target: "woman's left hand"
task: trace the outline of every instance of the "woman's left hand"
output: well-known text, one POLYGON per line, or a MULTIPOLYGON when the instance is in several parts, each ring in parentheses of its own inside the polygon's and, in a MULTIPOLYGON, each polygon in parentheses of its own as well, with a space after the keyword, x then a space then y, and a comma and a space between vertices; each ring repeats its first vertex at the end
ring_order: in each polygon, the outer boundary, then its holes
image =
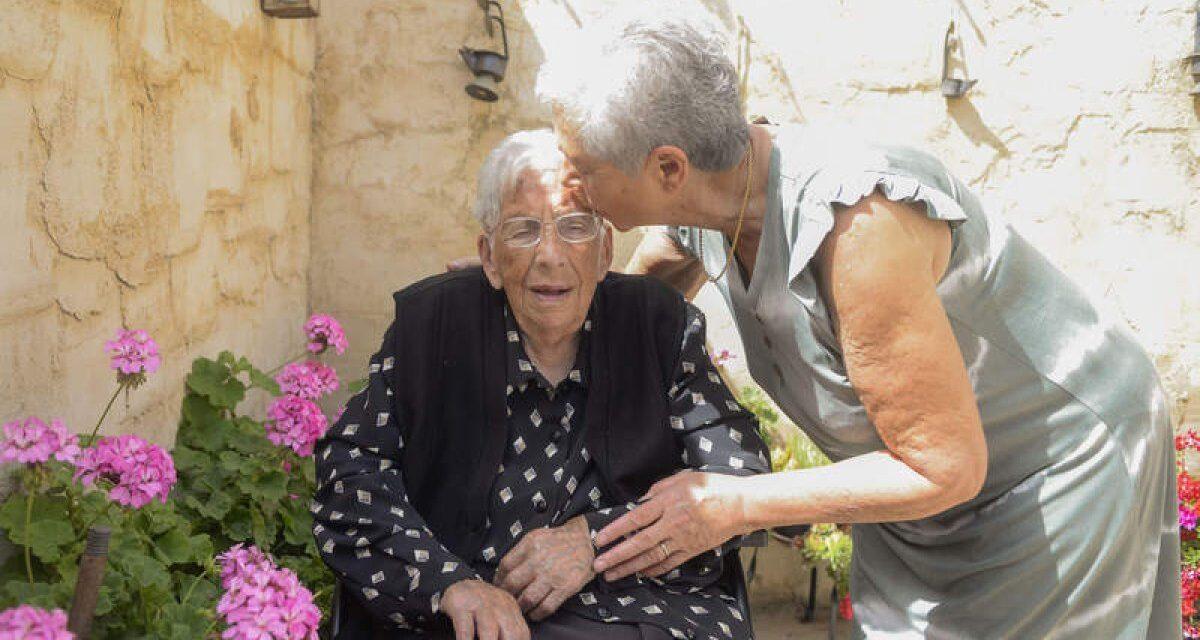
POLYGON ((683 471, 653 485, 643 498, 643 503, 596 534, 596 547, 602 548, 624 537, 636 534, 597 558, 593 566, 597 573, 603 573, 606 580, 614 581, 636 573, 652 576, 661 576, 701 553, 720 546, 731 538, 742 533, 743 509, 736 476, 690 471, 683 471))

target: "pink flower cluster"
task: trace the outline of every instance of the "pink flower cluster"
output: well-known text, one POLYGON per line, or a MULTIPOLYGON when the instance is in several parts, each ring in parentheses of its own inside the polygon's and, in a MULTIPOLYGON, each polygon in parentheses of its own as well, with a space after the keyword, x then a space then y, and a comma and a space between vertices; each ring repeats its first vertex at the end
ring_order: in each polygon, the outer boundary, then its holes
POLYGON ((122 384, 130 384, 136 386, 143 382, 146 374, 156 372, 160 365, 158 346, 145 330, 118 330, 116 340, 105 342, 105 347, 111 356, 111 368, 118 372, 118 381, 122 384))
POLYGON ((326 431, 328 424, 327 419, 316 404, 309 400, 294 395, 285 395, 276 399, 268 409, 268 419, 265 424, 268 439, 277 445, 290 447, 298 455, 305 457, 312 455, 315 443, 326 431))
POLYGON ((309 351, 315 354, 323 353, 328 347, 333 347, 338 355, 343 354, 348 345, 344 331, 338 321, 329 315, 315 314, 304 324, 304 330, 309 341, 307 347, 309 351))
POLYGON ((276 378, 282 391, 286 394, 314 401, 326 394, 338 390, 339 382, 336 372, 333 368, 316 361, 306 361, 288 364, 276 378))
POLYGON ((60 461, 74 462, 80 452, 77 435, 68 432, 60 420, 55 419, 48 425, 39 418, 30 416, 23 421, 8 422, 3 425, 3 434, 0 438, 0 461, 14 461, 25 464, 37 464, 45 462, 52 457, 60 461))
POLYGON ((320 614, 311 594, 291 570, 277 567, 270 557, 254 546, 244 547, 240 543, 217 557, 221 565, 221 581, 224 592, 217 606, 218 613, 223 616, 227 627, 221 637, 227 640, 316 640, 320 614))
POLYGON ((68 620, 66 613, 59 609, 48 611, 28 605, 22 605, 0 612, 0 640, 73 640, 76 636, 67 629, 68 620))
POLYGON ((82 451, 76 463, 75 478, 80 480, 86 485, 92 485, 101 480, 113 483, 108 498, 121 505, 139 509, 156 498, 164 504, 177 478, 173 461, 169 454, 161 448, 131 434, 99 439, 96 445, 82 451))

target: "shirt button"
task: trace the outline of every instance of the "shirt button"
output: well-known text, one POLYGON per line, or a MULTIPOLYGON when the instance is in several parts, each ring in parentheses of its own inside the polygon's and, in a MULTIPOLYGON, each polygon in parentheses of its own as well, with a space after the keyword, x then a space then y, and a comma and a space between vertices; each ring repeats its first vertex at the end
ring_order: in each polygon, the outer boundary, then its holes
POLYGON ((548 506, 547 501, 543 498, 540 497, 534 500, 534 505, 535 511, 539 513, 543 513, 548 510, 548 506))
POLYGON ((604 618, 608 618, 611 614, 610 610, 602 606, 597 609, 597 613, 600 617, 604 618))

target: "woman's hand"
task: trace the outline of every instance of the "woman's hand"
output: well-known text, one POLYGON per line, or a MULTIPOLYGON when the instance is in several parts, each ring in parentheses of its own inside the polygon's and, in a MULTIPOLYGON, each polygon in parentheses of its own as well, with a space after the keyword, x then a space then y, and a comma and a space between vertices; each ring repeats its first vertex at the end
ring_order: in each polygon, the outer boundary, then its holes
POLYGON ((530 640, 530 632, 515 599, 507 592, 480 580, 469 579, 458 582, 445 590, 441 602, 441 610, 452 620, 456 640, 530 640))
POLYGON ((601 531, 595 540, 597 547, 603 547, 636 532, 634 536, 598 557, 593 567, 609 581, 614 581, 635 573, 659 577, 699 554, 720 546, 731 538, 743 533, 743 512, 738 477, 711 473, 684 471, 656 483, 647 493, 642 504, 601 531))
POLYGON ((516 598, 520 609, 536 621, 549 617, 569 598, 578 593, 595 575, 592 569, 594 553, 587 522, 581 515, 559 527, 533 529, 501 560, 493 582, 516 598))

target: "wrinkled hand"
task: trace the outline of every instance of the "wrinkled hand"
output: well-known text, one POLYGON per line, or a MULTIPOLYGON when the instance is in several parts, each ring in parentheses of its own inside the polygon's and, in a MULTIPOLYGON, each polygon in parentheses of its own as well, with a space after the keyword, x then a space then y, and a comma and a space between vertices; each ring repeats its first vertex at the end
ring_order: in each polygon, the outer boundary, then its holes
POLYGON ((458 271, 480 266, 482 264, 480 259, 475 256, 464 256, 448 261, 445 266, 447 271, 458 271))
POLYGON ((481 580, 469 579, 460 581, 446 589, 441 600, 441 610, 452 620, 456 640, 530 640, 530 632, 515 599, 507 592, 481 580))
POLYGON ((532 620, 542 620, 554 613, 566 600, 580 591, 596 575, 591 566, 595 556, 587 523, 581 515, 559 527, 535 529, 529 532, 501 561, 493 582, 517 598, 521 610, 527 613, 532 620))
POLYGON ((645 495, 643 503, 599 532, 595 541, 599 549, 632 534, 636 534, 597 558, 593 568, 610 582, 637 573, 657 577, 663 575, 701 553, 720 546, 728 540, 742 533, 743 509, 736 476, 689 471, 683 471, 656 483, 645 495))

